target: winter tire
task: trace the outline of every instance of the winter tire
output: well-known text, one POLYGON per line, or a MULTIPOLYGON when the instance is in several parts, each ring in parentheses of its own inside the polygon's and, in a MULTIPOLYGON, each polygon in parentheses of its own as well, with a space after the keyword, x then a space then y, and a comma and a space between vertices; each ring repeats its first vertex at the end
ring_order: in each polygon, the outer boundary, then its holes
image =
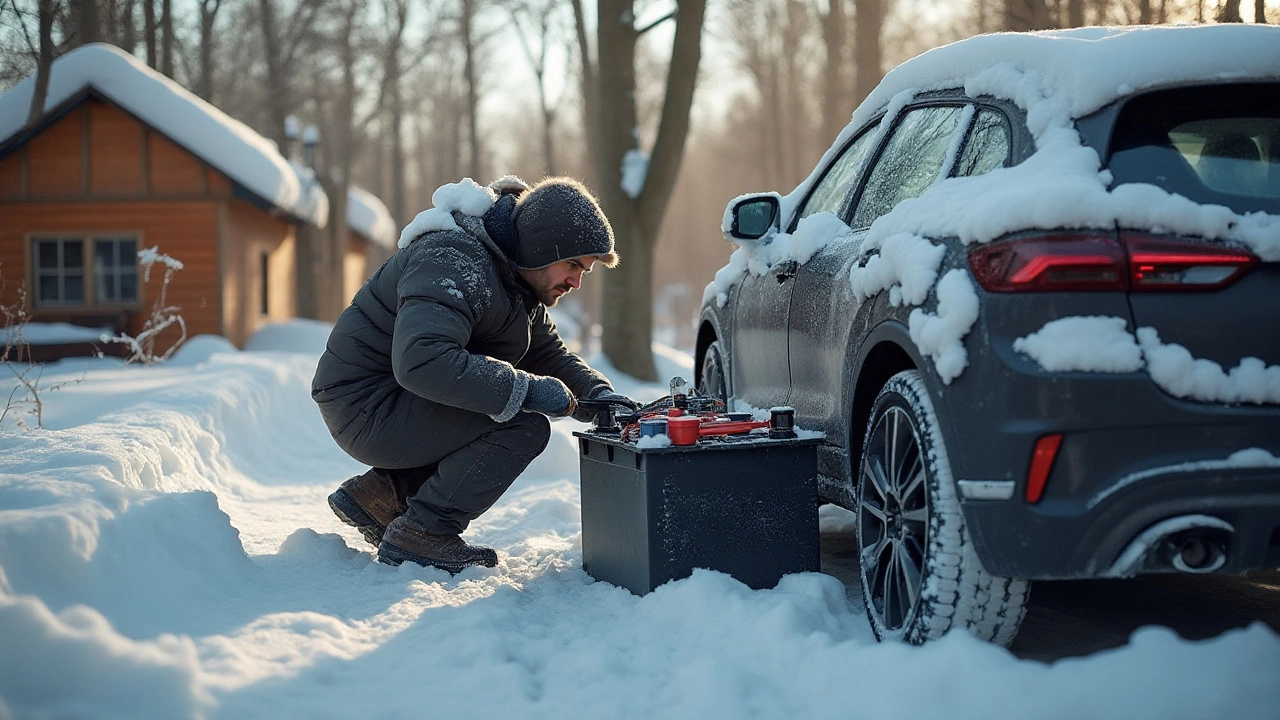
POLYGON ((727 403, 728 395, 723 358, 718 341, 713 341, 706 349, 702 359, 699 377, 701 381, 698 390, 700 394, 706 395, 727 403))
POLYGON ((911 370, 892 376, 877 396, 867 425, 855 494, 855 528, 860 560, 860 582, 867 615, 876 637, 918 644, 940 637, 952 628, 962 628, 981 639, 1007 646, 1012 640, 1024 615, 1029 583, 990 575, 982 567, 963 519, 939 425, 919 371, 911 370))

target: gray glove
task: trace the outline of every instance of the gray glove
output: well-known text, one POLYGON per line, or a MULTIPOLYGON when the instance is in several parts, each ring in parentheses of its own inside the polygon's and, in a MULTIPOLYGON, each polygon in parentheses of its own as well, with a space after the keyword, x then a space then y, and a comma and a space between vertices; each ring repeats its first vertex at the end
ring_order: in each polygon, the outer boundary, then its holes
MULTIPOLYGON (((627 397, 616 393, 607 389, 593 394, 590 399, 595 400, 612 401, 616 404, 620 403, 633 411, 638 409, 639 405, 634 401, 627 397)), ((585 423, 589 423, 593 421, 597 411, 594 409, 589 409, 580 407, 572 414, 575 419, 585 423)), ((621 407, 615 407, 615 411, 621 410, 621 407)))
POLYGON ((575 398, 563 382, 556 378, 548 376, 530 375, 528 390, 522 407, 527 410, 541 413, 550 417, 563 417, 571 415, 578 408, 575 398))

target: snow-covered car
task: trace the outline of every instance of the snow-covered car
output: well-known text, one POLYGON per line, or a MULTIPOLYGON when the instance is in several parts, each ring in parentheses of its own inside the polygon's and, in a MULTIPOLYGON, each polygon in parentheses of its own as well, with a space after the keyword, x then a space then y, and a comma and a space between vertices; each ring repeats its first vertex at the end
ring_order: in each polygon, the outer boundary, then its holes
POLYGON ((862 105, 807 179, 791 192, 744 195, 728 203, 721 231, 739 247, 705 290, 695 354, 698 387, 738 408, 794 407, 799 427, 826 432, 817 460, 821 499, 853 510, 866 612, 877 636, 920 643, 958 627, 1004 645, 1012 641, 1022 618, 1031 580, 1112 577, 1161 572, 1214 573, 1280 565, 1280 27, 1216 26, 1101 28, 978 36, 930 51, 893 69, 862 105))

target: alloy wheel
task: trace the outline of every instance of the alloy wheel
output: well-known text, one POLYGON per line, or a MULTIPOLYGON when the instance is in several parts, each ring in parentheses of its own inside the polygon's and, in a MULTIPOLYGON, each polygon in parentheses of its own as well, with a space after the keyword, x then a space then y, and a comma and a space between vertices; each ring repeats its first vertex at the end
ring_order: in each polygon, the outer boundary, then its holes
POLYGON ((876 420, 863 460, 858 496, 859 532, 858 540, 863 578, 871 606, 866 609, 875 615, 884 629, 892 633, 902 632, 910 623, 919 608, 928 542, 929 514, 929 495, 928 480, 917 431, 911 415, 900 407, 891 404, 876 420))
POLYGON ((706 350, 702 361, 700 374, 701 384, 699 392, 727 403, 727 394, 723 368, 720 355, 718 343, 714 342, 706 350))

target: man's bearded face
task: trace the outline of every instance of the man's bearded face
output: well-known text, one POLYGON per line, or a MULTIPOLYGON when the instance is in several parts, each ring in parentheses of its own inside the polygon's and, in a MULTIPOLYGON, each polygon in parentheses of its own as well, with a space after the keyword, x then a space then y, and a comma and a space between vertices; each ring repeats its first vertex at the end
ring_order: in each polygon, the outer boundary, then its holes
POLYGON ((558 262, 548 267, 531 270, 522 269, 518 271, 533 289, 538 300, 547 307, 554 307, 562 297, 580 286, 584 273, 589 272, 596 259, 587 257, 570 259, 558 262))

